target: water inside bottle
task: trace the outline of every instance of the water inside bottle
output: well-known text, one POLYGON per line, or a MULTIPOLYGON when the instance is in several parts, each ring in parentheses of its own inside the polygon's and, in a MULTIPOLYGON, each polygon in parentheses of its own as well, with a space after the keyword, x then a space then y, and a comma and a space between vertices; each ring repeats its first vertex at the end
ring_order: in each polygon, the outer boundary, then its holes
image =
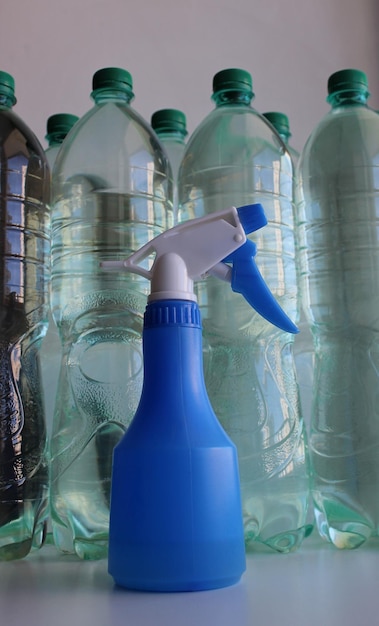
POLYGON ((6 560, 23 557, 34 547, 39 547, 44 539, 47 508, 48 474, 46 451, 46 433, 40 376, 39 347, 47 326, 47 295, 49 242, 48 237, 49 219, 45 202, 47 198, 47 170, 43 157, 42 147, 39 153, 34 138, 26 126, 10 111, 3 111, 1 117, 2 154, 2 174, 0 267, 2 279, 0 286, 0 405, 1 409, 0 430, 0 559, 6 560))
POLYGON ((63 352, 52 436, 52 523, 55 542, 61 550, 78 554, 82 558, 101 558, 107 555, 108 541, 111 471, 113 450, 135 414, 141 393, 143 378, 142 337, 143 316, 150 288, 148 279, 122 272, 106 272, 99 267, 102 260, 123 259, 162 231, 160 213, 164 211, 163 202, 111 193, 83 193, 79 189, 80 206, 65 202, 55 207, 53 262, 53 310, 62 342, 63 352))

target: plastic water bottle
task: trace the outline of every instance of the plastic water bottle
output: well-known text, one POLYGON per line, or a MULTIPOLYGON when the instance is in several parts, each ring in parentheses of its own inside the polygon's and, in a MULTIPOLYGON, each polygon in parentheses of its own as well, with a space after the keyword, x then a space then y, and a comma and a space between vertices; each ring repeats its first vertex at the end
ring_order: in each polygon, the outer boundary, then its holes
MULTIPOLYGON (((298 324, 299 332, 294 339, 294 348, 293 348, 299 386, 302 410, 307 430, 309 430, 311 417, 312 391, 312 386, 314 363, 314 356, 313 341, 309 325, 305 316, 302 305, 300 307, 300 318, 298 324)), ((287 115, 283 113, 274 111, 262 114, 271 123, 285 143, 291 156, 295 169, 300 156, 299 152, 290 145, 290 141, 291 135, 289 119, 287 115)))
POLYGON ((278 133, 286 145, 289 152, 292 158, 294 166, 296 166, 300 155, 298 151, 290 144, 290 139, 292 135, 290 127, 289 119, 287 115, 281 112, 276 111, 264 112, 263 115, 272 125, 278 133))
MULTIPOLYGON (((50 442, 57 389, 61 360, 61 344, 57 328, 51 313, 51 309, 49 305, 48 314, 48 327, 46 335, 42 343, 40 354, 43 391, 48 443, 48 450, 50 450, 50 442)), ((45 153, 50 169, 50 175, 52 173, 56 158, 62 143, 69 131, 79 118, 71 114, 59 113, 49 117, 47 121, 47 133, 45 138, 48 143, 45 153)), ((47 521, 46 543, 53 542, 50 517, 47 521)))
POLYGON ((77 122, 59 151, 53 173, 52 239, 52 313, 59 330, 63 351, 51 445, 51 506, 54 541, 60 550, 76 554, 84 560, 106 556, 108 544, 110 483, 113 448, 122 436, 135 412, 141 392, 143 370, 141 341, 143 317, 149 285, 145 278, 120 272, 109 274, 99 264, 109 258, 124 258, 172 224, 172 177, 167 157, 151 128, 130 105, 133 96, 131 75, 121 68, 106 68, 94 73, 93 80, 94 107, 77 122))
POLYGON ((46 131, 47 133, 45 138, 48 143, 48 146, 45 152, 49 165, 50 169, 52 173, 56 158, 62 144, 68 133, 74 125, 79 119, 79 117, 75 115, 66 113, 59 113, 50 116, 47 121, 46 131))
MULTIPOLYGON (((42 343, 41 350, 41 366, 43 386, 47 431, 48 439, 51 434, 55 402, 58 378, 61 361, 61 344, 56 326, 49 308, 47 333, 42 343)), ((52 173, 56 157, 63 141, 69 131, 79 118, 76 115, 62 113, 50 116, 47 121, 47 130, 46 139, 48 143, 48 147, 45 151, 50 170, 52 173)))
POLYGON ((5 72, 0 72, 0 98, 1 204, 1 240, 0 253, 1 265, 0 400, 0 560, 9 560, 24 557, 33 548, 39 548, 44 540, 48 503, 48 476, 46 434, 39 356, 41 341, 46 332, 47 324, 50 241, 48 208, 50 175, 43 149, 34 134, 12 109, 16 102, 13 77, 5 72))
POLYGON ((328 81, 328 98, 331 108, 311 134, 302 152, 299 163, 297 186, 298 217, 302 286, 305 308, 314 339, 315 363, 310 448, 314 502, 317 525, 321 536, 340 548, 355 548, 379 532, 379 424, 377 412, 378 389, 379 273, 379 239, 377 226, 379 213, 379 116, 366 105, 369 94, 366 74, 357 70, 347 69, 332 74, 328 81))
MULTIPOLYGON (((302 306, 300 297, 300 315, 298 323, 299 332, 294 338, 293 351, 301 402, 301 413, 303 417, 305 426, 305 434, 307 437, 310 427, 312 399, 312 390, 314 363, 314 357, 313 340, 307 320, 302 306)), ((298 151, 290 144, 291 133, 289 119, 287 115, 281 112, 274 111, 263 113, 264 117, 270 122, 286 145, 291 157, 296 172, 296 168, 300 155, 298 151)), ((305 537, 309 536, 312 532, 314 528, 314 513, 311 492, 310 494, 305 537)))
POLYGON ((152 126, 165 148, 171 165, 174 182, 174 224, 177 220, 178 204, 177 193, 178 171, 183 157, 185 146, 185 139, 187 135, 186 121, 186 117, 184 113, 176 109, 161 109, 152 114, 151 121, 152 126))
MULTIPOLYGON (((208 393, 216 414, 238 449, 246 544, 258 541, 284 553, 300 545, 305 533, 309 487, 304 439, 304 427, 300 416, 299 395, 292 351, 293 336, 271 326, 223 284, 211 278, 197 282, 197 295, 202 315, 205 377, 208 393)), ((252 79, 248 72, 237 68, 218 72, 213 79, 213 98, 216 105, 188 140, 179 174, 179 196, 180 220, 203 216, 227 206, 261 202, 268 219, 268 226, 254 237, 259 251, 257 261, 265 281, 279 303, 294 322, 298 315, 293 206, 293 165, 285 145, 266 119, 252 108, 252 79)))

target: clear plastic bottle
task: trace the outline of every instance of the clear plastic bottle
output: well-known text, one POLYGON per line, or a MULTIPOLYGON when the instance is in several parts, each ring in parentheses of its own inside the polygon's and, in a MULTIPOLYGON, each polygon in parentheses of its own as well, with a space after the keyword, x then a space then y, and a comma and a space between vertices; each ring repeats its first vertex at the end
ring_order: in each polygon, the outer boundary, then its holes
POLYGON ((12 109, 16 102, 13 77, 5 72, 0 72, 0 95, 1 207, 1 272, 0 393, 1 399, 0 440, 0 560, 10 560, 26 556, 32 548, 39 548, 44 541, 48 502, 48 474, 46 432, 40 371, 39 350, 47 328, 50 239, 50 227, 48 207, 50 175, 44 151, 34 134, 12 109))
POLYGON ((172 170, 174 182, 174 223, 177 222, 178 205, 177 190, 178 173, 185 147, 185 139, 187 135, 186 121, 186 117, 184 113, 176 109, 161 109, 152 114, 151 121, 151 125, 166 149, 172 170))
POLYGON ((109 274, 99 266, 106 259, 123 258, 172 225, 172 176, 167 157, 151 128, 130 105, 133 96, 131 75, 121 68, 105 68, 93 74, 93 96, 95 106, 76 123, 58 154, 53 174, 52 240, 52 312, 60 334, 63 352, 51 446, 51 505, 54 540, 60 550, 73 553, 84 559, 100 558, 106 555, 108 546, 110 482, 113 448, 123 434, 135 412, 140 397, 142 382, 142 355, 141 340, 143 317, 149 285, 145 278, 120 272, 109 274))
MULTIPOLYGON (((41 357, 41 367, 44 397, 45 411, 47 431, 48 439, 51 434, 55 402, 58 378, 61 361, 61 344, 56 326, 49 307, 48 320, 48 329, 45 337, 42 343, 40 355, 41 357)), ((48 143, 48 147, 45 151, 50 170, 52 173, 56 157, 64 139, 69 131, 79 118, 75 115, 63 113, 59 113, 49 117, 47 121, 47 130, 46 139, 48 143)))
MULTIPOLYGON (((299 333, 295 336, 293 349, 300 392, 302 410, 307 430, 309 430, 311 417, 312 391, 312 386, 314 363, 314 356, 313 341, 309 326, 302 306, 300 306, 300 318, 298 323, 299 333)), ((289 119, 287 115, 283 113, 274 111, 263 113, 264 117, 271 123, 285 143, 291 156, 296 171, 296 169, 300 155, 290 144, 291 133, 289 119)))
MULTIPOLYGON (((308 322, 301 304, 301 296, 300 299, 300 314, 298 324, 299 332, 294 338, 293 351, 300 394, 302 416, 304 420, 306 435, 309 433, 311 417, 313 374, 314 366, 314 355, 313 340, 308 322)), ((262 113, 266 119, 270 122, 286 145, 291 156, 296 175, 296 169, 300 155, 299 152, 290 145, 291 133, 289 119, 287 115, 281 112, 273 111, 262 113)), ((308 509, 306 537, 310 535, 314 528, 314 514, 311 494, 309 494, 310 504, 308 509)), ((299 254, 297 251, 297 264, 299 264, 299 254)), ((296 205, 295 207, 295 217, 296 215, 296 205)))
POLYGON ((52 172, 58 152, 62 144, 68 133, 74 125, 79 119, 79 117, 75 115, 66 113, 59 113, 50 116, 47 121, 46 133, 47 132, 45 139, 48 143, 48 146, 45 152, 49 165, 51 173, 52 172))
POLYGON ((287 115, 281 112, 273 111, 263 113, 263 115, 272 125, 278 133, 286 145, 289 152, 292 158, 293 163, 295 167, 296 167, 300 154, 290 143, 291 133, 289 119, 287 115))
MULTIPOLYGON (((208 393, 216 414, 238 448, 246 544, 257 541, 283 552, 295 549, 304 539, 309 491, 303 423, 300 417, 299 396, 292 351, 293 336, 272 327, 249 307, 238 294, 230 293, 228 287, 211 277, 197 283, 197 295, 203 321, 205 377, 208 393)), ((252 82, 250 74, 243 70, 232 69, 219 72, 213 79, 213 96, 216 106, 195 131, 188 141, 179 172, 179 200, 180 220, 203 216, 227 206, 261 202, 268 219, 268 226, 253 238, 259 249, 257 263, 267 284, 279 303, 292 320, 296 321, 298 314, 293 207, 293 165, 286 146, 265 118, 252 108, 252 82)))
POLYGON ((299 233, 302 288, 306 313, 314 337, 315 361, 310 447, 314 503, 318 528, 321 536, 340 548, 355 548, 379 532, 379 422, 377 412, 378 387, 379 275, 379 239, 377 226, 379 214, 379 116, 366 105, 369 94, 366 75, 362 71, 348 69, 334 73, 328 80, 328 101, 332 108, 318 124, 308 139, 300 157, 297 181, 298 227, 299 233))

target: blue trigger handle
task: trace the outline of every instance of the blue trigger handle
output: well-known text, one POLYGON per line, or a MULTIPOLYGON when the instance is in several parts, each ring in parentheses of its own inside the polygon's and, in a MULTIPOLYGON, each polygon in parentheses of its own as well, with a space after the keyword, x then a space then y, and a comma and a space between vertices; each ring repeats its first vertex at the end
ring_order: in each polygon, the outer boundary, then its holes
POLYGON ((254 259, 257 251, 256 245, 252 241, 248 240, 243 245, 222 261, 226 263, 232 263, 232 275, 231 284, 232 290, 243 295, 249 304, 263 317, 271 323, 284 331, 295 334, 299 332, 298 328, 290 319, 277 302, 262 277, 254 259))
POLYGON ((249 234, 267 225, 267 219, 263 207, 259 202, 254 204, 241 206, 237 210, 238 216, 245 233, 249 234))

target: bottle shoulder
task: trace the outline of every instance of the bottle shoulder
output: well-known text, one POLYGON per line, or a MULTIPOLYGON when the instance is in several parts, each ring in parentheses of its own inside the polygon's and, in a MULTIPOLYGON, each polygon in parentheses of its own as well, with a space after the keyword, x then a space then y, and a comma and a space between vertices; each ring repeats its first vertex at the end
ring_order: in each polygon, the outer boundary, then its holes
POLYGON ((54 166, 54 174, 59 174, 64 179, 81 170, 84 174, 96 171, 106 160, 110 164, 117 162, 146 168, 153 162, 155 168, 159 167, 164 172, 167 168, 167 157, 159 141, 143 118, 133 109, 129 106, 118 102, 108 102, 95 106, 84 115, 75 125, 63 143, 54 166))
POLYGON ((28 125, 11 109, 2 108, 0 111, 0 149, 2 153, 2 158, 7 160, 18 157, 22 157, 27 160, 33 157, 36 158, 42 162, 46 162, 45 152, 38 138, 28 125))
POLYGON ((35 203, 47 205, 50 197, 50 171, 45 153, 37 137, 24 121, 11 110, 0 110, 0 167, 2 179, 2 193, 21 198, 33 198, 35 203))
POLYGON ((248 142, 263 140, 270 142, 274 140, 275 144, 279 146, 284 145, 284 143, 267 122, 264 117, 251 107, 239 106, 229 106, 227 107, 220 107, 213 110, 208 115, 199 125, 187 141, 187 149, 192 149, 197 142, 203 142, 204 139, 208 139, 215 143, 224 143, 229 141, 231 136, 238 136, 248 142))
POLYGON ((379 165, 379 115, 370 108, 362 106, 346 106, 330 110, 318 124, 309 137, 301 153, 298 166, 299 172, 305 172, 311 167, 327 174, 334 170, 354 166, 379 165))
POLYGON ((61 146, 61 144, 57 144, 55 145, 49 146, 45 151, 46 158, 48 162, 51 171, 52 171, 55 161, 61 146))
POLYGON ((279 136, 259 113, 250 107, 230 106, 217 108, 210 113, 197 128, 187 142, 183 157, 182 176, 186 175, 186 171, 202 170, 208 167, 234 164, 235 167, 241 166, 245 167, 247 163, 271 162, 282 159, 291 161, 288 148, 279 136))
POLYGON ((76 123, 62 145, 59 157, 59 164, 74 162, 79 158, 84 159, 89 163, 96 161, 101 153, 102 158, 125 158, 138 160, 142 163, 146 161, 151 161, 151 157, 160 159, 164 153, 160 143, 145 120, 131 107, 119 102, 106 102, 91 109, 76 123))

